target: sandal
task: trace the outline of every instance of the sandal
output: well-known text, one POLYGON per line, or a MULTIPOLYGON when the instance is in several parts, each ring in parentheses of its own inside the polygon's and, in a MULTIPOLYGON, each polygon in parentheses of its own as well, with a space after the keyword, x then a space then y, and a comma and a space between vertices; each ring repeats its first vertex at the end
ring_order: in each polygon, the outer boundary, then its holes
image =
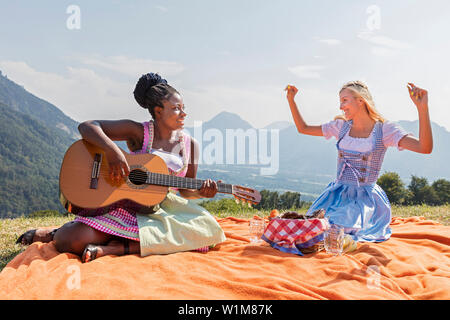
MULTIPOLYGON (((36 233, 37 229, 33 229, 24 233, 17 239, 16 244, 29 245, 36 241, 34 241, 34 237, 36 233)), ((54 235, 58 229, 56 229, 58 228, 54 229, 48 234, 52 236, 52 239, 54 235)), ((40 240, 35 240, 38 241, 40 240)))
POLYGON ((36 232, 37 229, 34 229, 27 231, 24 233, 17 239, 16 244, 29 245, 33 243, 34 236, 36 232))
POLYGON ((84 263, 89 262, 95 260, 98 252, 98 248, 96 245, 88 244, 84 250, 82 254, 81 260, 83 264, 84 263), (89 252, 90 252, 90 260, 88 261, 86 261, 86 253, 89 252))
MULTIPOLYGON (((96 259, 98 251, 98 247, 97 246, 92 244, 88 244, 84 250, 82 254, 81 261, 84 263, 92 261, 96 259), (90 260, 88 261, 86 261, 86 253, 89 252, 90 252, 90 260)), ((123 242, 124 250, 123 255, 128 255, 129 253, 129 242, 126 238, 123 242)))

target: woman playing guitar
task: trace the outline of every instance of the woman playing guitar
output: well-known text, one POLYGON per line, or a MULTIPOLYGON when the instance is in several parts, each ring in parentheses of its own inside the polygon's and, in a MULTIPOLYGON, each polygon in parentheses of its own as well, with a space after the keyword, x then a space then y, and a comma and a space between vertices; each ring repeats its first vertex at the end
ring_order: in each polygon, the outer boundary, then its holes
MULTIPOLYGON (((226 240, 224 233, 215 219, 204 209, 185 199, 212 198, 217 192, 217 183, 209 179, 204 181, 199 190, 179 189, 180 197, 170 191, 160 204, 154 207, 146 207, 130 200, 121 200, 105 207, 93 209, 75 207, 70 211, 78 215, 74 221, 68 222, 61 227, 50 232, 46 229, 29 230, 19 238, 18 243, 29 244, 35 241, 49 242, 53 240, 58 251, 73 253, 82 256, 82 262, 88 262, 104 255, 139 254, 143 256, 151 254, 161 254, 192 250, 207 251, 209 247, 226 240)), ((198 143, 182 131, 186 114, 181 95, 157 74, 149 73, 139 79, 134 92, 135 99, 141 107, 149 110, 153 120, 141 123, 130 120, 100 121, 85 121, 78 126, 82 139, 104 151, 109 168, 109 178, 118 184, 130 175, 130 168, 124 155, 112 140, 126 141, 133 154, 151 153, 161 157, 167 165, 170 174, 179 177, 195 178, 197 173, 197 159, 199 152, 198 143)))

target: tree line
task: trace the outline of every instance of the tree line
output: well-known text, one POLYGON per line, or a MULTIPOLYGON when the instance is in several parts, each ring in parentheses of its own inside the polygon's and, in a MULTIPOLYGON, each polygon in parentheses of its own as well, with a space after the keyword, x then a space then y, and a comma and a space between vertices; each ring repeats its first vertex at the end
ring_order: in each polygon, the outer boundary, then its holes
MULTIPOLYGON (((450 181, 443 179, 439 179, 435 181, 430 185, 427 178, 412 175, 410 183, 406 186, 397 173, 393 172, 386 172, 378 178, 377 183, 385 192, 391 204, 400 205, 419 205, 423 204, 435 206, 450 204, 450 181)), ((276 191, 261 190, 261 202, 254 207, 257 209, 263 209, 270 210, 275 208, 284 210, 289 209, 306 207, 310 205, 310 202, 301 201, 301 194, 298 192, 290 192, 280 193, 276 191)))
POLYGON ((277 191, 263 190, 259 193, 261 194, 261 199, 260 203, 254 206, 255 209, 262 210, 282 209, 282 210, 305 207, 310 202, 301 201, 301 194, 298 192, 291 192, 289 191, 281 194, 277 191))
POLYGON ((424 204, 434 206, 444 205, 450 203, 450 181, 443 179, 436 180, 430 185, 426 178, 413 175, 412 174, 410 183, 406 186, 397 173, 393 172, 386 172, 378 178, 377 183, 385 192, 391 204, 400 205, 419 205, 424 204))

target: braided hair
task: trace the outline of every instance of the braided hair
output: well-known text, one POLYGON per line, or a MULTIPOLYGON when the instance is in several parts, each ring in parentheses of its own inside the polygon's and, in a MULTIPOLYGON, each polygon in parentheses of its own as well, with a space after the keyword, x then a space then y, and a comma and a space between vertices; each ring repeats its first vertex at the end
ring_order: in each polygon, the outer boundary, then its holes
POLYGON ((136 85, 134 92, 133 92, 135 99, 140 106, 145 109, 148 109, 153 119, 155 119, 154 108, 158 106, 163 108, 163 100, 167 100, 175 93, 179 94, 177 90, 170 86, 167 82, 167 80, 163 79, 159 74, 155 73, 148 73, 141 76, 136 85))

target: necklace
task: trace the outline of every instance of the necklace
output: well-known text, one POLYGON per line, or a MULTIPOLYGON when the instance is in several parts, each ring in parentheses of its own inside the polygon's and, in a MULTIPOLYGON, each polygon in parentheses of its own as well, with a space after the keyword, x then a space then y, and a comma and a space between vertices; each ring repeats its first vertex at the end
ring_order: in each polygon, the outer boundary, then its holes
MULTIPOLYGON (((186 153, 185 144, 185 138, 184 134, 180 129, 177 134, 178 136, 178 142, 181 146, 181 152, 183 165, 180 169, 175 171, 168 167, 169 171, 169 175, 177 175, 182 172, 186 169, 188 165, 188 161, 186 153)), ((149 140, 147 153, 149 153, 151 148, 153 144, 154 132, 154 121, 150 119, 149 124, 149 140)))

